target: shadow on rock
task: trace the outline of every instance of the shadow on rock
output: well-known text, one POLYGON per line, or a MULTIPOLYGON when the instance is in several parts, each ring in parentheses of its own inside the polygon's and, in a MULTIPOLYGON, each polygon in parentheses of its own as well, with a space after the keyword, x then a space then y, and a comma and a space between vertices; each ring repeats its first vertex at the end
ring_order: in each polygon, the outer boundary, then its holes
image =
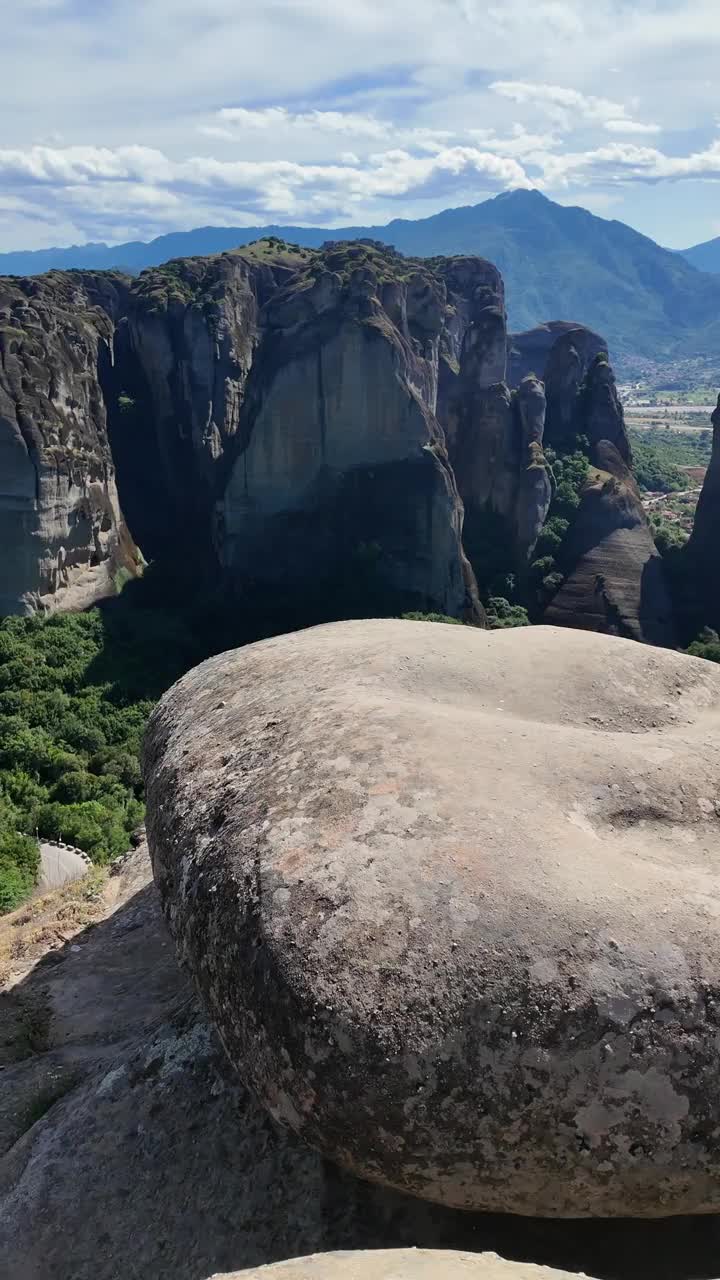
POLYGON ((17 1280, 205 1280, 211 1275, 320 1251, 417 1246, 495 1252, 511 1259, 539 1262, 612 1280, 699 1280, 717 1275, 720 1238, 717 1218, 631 1222, 531 1220, 451 1211, 359 1182, 334 1168, 275 1125, 237 1080, 179 971, 158 910, 154 888, 146 883, 105 919, 44 958, 23 981, 0 997, 0 1043, 3 1049, 3 1155, 0 1161, 0 1253, 8 1276, 17 1280))

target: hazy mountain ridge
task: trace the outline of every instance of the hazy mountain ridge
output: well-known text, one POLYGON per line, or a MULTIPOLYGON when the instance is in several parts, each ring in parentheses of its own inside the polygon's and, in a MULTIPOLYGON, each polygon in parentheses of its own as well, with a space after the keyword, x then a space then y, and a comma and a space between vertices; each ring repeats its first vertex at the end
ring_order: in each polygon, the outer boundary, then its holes
POLYGON ((720 345, 720 281, 700 271, 684 255, 669 251, 622 223, 600 218, 583 209, 556 204, 536 191, 514 191, 474 206, 447 210, 419 221, 397 219, 384 226, 347 227, 336 229, 271 225, 241 228, 206 227, 162 236, 148 243, 136 241, 111 247, 100 245, 0 254, 0 272, 7 274, 38 274, 55 268, 120 268, 134 273, 174 258, 216 253, 272 235, 315 249, 327 241, 369 238, 391 244, 406 255, 426 257, 474 253, 495 262, 506 280, 510 326, 515 331, 528 329, 550 317, 575 321, 611 335, 615 354, 636 355, 659 361, 693 355, 715 358, 720 345))
POLYGON ((706 273, 715 274, 720 273, 720 236, 681 251, 681 255, 698 270, 706 273))

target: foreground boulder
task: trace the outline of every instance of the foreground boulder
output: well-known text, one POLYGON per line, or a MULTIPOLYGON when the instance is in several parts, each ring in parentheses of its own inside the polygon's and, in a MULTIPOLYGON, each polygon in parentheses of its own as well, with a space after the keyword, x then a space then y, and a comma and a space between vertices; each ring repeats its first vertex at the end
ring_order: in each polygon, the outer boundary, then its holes
POLYGON ((186 676, 161 702, 150 725, 146 756, 151 854, 167 920, 234 1065, 272 1115, 325 1155, 361 1176, 452 1206, 551 1216, 656 1216, 708 1212, 720 1206, 720 1099, 717 1094, 720 956, 717 928, 717 779, 720 766, 720 670, 701 661, 603 636, 545 628, 497 633, 398 621, 364 621, 308 630, 213 659, 186 676))
POLYGON ((296 1280, 572 1280, 571 1273, 552 1270, 530 1264, 508 1262, 493 1254, 475 1254, 417 1249, 344 1252, 313 1256, 279 1263, 273 1266, 237 1273, 233 1276, 215 1277, 214 1280, 296 1280))
POLYGON ((0 1274, 22 1280, 193 1280, 332 1250, 408 1249, 480 1251, 615 1280, 715 1280, 719 1245, 718 1218, 673 1218, 660 1221, 517 1219, 506 1215, 478 1215, 445 1208, 349 1177, 276 1125, 240 1082, 181 975, 160 914, 146 848, 130 854, 100 892, 72 885, 0 922, 0 1274))

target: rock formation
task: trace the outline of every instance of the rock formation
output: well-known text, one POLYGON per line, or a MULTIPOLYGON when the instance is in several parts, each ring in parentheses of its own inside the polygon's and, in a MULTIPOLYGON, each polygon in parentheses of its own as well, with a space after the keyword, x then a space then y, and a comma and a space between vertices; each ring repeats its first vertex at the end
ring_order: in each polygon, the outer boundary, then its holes
POLYGON ((579 508, 559 554, 559 564, 566 578, 544 611, 544 621, 553 625, 569 625, 669 647, 676 641, 673 614, 661 558, 653 542, 636 481, 613 444, 601 440, 592 451, 598 465, 590 468, 579 508))
POLYGON ((686 553, 687 572, 691 581, 692 598, 689 603, 688 610, 695 635, 702 626, 720 629, 720 396, 717 407, 712 416, 713 442, 711 458, 698 504, 693 531, 686 553))
MULTIPOLYGON (((483 624, 481 596, 505 595, 515 582, 527 604, 528 566, 552 504, 553 477, 543 446, 566 452, 589 440, 591 459, 607 441, 626 463, 631 459, 620 405, 602 340, 586 328, 556 322, 511 340, 511 384, 503 283, 495 266, 478 258, 411 260, 371 241, 305 250, 273 240, 214 257, 169 263, 136 278, 77 272, 3 283, 0 298, 0 455, 3 459, 0 529, 8 551, 0 571, 0 612, 83 606, 113 591, 118 571, 134 573, 138 560, 133 538, 146 555, 228 590, 261 633, 330 618, 435 611, 483 624)), ((568 580, 587 551, 591 558, 553 610, 558 622, 618 630, 608 611, 587 597, 586 582, 601 575, 622 596, 623 634, 651 640, 664 633, 642 619, 665 614, 662 575, 639 504, 597 511, 590 485, 578 528, 570 531, 562 568, 568 580), (601 549, 614 519, 622 533, 620 558, 601 549)))
POLYGON ((600 335, 582 325, 561 321, 552 321, 525 332, 508 335, 508 380, 512 387, 518 386, 524 377, 531 373, 544 380, 550 356, 555 344, 569 337, 586 369, 597 354, 603 352, 607 354, 607 343, 600 335))
POLYGON ((555 344, 549 358, 546 383, 548 403, 552 405, 551 428, 557 441, 571 442, 584 437, 589 447, 591 464, 578 508, 557 558, 565 580, 544 611, 544 621, 556 625, 568 625, 609 633, 666 647, 676 643, 673 612, 662 560, 655 546, 636 481, 630 470, 631 456, 622 407, 611 368, 604 353, 597 355, 586 371, 573 334, 565 335, 555 344))
POLYGON ((231 1276, 216 1276, 212 1280, 322 1280, 576 1280, 576 1275, 527 1264, 508 1262, 493 1254, 476 1254, 412 1249, 345 1252, 313 1256, 279 1263, 270 1268, 235 1273, 231 1276))
MULTIPOLYGON (((462 509, 437 416, 439 350, 446 316, 455 299, 438 272, 365 245, 330 247, 269 300, 262 317, 262 335, 241 418, 241 437, 218 510, 217 550, 225 572, 249 588, 274 594, 290 589, 306 600, 319 593, 354 612, 435 609, 451 615, 479 616, 475 583, 462 549, 462 509)), ((489 264, 472 263, 476 274, 489 264)))
POLYGON ((448 340, 441 354, 439 415, 446 432, 450 457, 465 510, 464 541, 470 560, 485 588, 490 564, 495 564, 500 543, 508 572, 524 569, 546 517, 552 495, 551 482, 542 449, 546 406, 544 388, 537 378, 527 376, 513 396, 505 380, 507 368, 507 336, 503 284, 498 272, 485 265, 478 285, 468 291, 468 274, 472 262, 452 262, 452 281, 463 286, 471 301, 457 307, 455 294, 451 293, 455 314, 448 326, 448 340))
POLYGON ((82 607, 111 592, 117 571, 134 572, 138 556, 121 515, 107 431, 106 409, 99 378, 99 365, 112 362, 114 324, 124 305, 126 283, 117 276, 54 273, 37 279, 0 281, 0 613, 31 612, 39 608, 82 607))
POLYGON ((275 639, 203 663, 164 697, 151 722, 146 753, 150 844, 155 874, 171 931, 236 1068, 276 1120, 355 1175, 452 1207, 554 1216, 656 1217, 717 1211, 720 1201, 720 1108, 717 1093, 720 961, 716 919, 719 670, 709 663, 619 640, 551 628, 498 632, 391 621, 338 624, 275 639))

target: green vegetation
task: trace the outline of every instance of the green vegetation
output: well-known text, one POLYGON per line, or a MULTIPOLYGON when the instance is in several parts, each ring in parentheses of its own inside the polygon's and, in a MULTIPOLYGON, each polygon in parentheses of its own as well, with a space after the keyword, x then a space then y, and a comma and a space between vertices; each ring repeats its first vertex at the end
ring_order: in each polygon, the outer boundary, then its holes
POLYGON ((705 467, 709 464, 712 446, 712 432, 708 430, 693 432, 682 432, 666 428, 656 427, 647 429, 630 429, 628 433, 633 454, 633 463, 635 474, 641 489, 669 493, 689 488, 694 483, 680 467, 705 467))
POLYGON ((512 604, 504 597, 490 597, 486 609, 489 624, 492 630, 530 626, 530 621, 527 611, 522 605, 512 604))
POLYGON ((416 621, 457 625, 463 625, 461 620, 447 615, 436 613, 409 612, 402 615, 403 620, 416 621))
POLYGON ((572 452, 561 454, 550 448, 545 449, 546 460, 550 467, 555 486, 554 493, 547 519, 536 545, 535 558, 530 566, 530 584, 541 607, 558 591, 564 579, 560 561, 561 548, 572 521, 580 505, 582 491, 587 481, 589 472, 588 443, 584 437, 576 437, 572 452))
POLYGON ((710 628, 704 628, 700 633, 696 641, 690 644, 687 650, 688 654, 718 663, 720 663, 720 637, 717 631, 710 628))
POLYGON ((670 520, 663 514, 659 512, 651 512, 649 516, 649 522, 657 550, 665 557, 684 547, 688 541, 689 535, 678 523, 670 520))
POLYGON ((148 714, 159 694, 206 652, 193 638, 185 620, 158 608, 129 608, 117 601, 115 608, 49 617, 7 618, 0 622, 0 912, 14 909, 29 894, 37 877, 38 851, 34 837, 63 840, 84 850, 100 865, 128 848, 131 834, 143 819, 139 750, 148 714))

